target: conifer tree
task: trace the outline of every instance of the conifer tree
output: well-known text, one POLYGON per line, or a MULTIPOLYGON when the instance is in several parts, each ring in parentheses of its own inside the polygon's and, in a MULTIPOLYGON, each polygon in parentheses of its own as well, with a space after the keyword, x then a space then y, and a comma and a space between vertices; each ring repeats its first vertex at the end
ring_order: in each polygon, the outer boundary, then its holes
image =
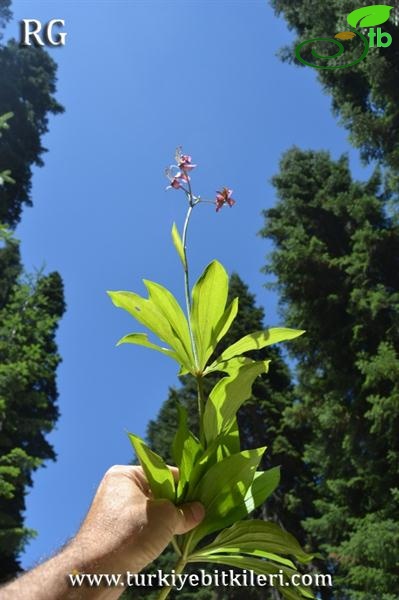
MULTIPOLYGON (((389 195, 382 190, 378 171, 365 183, 353 182, 346 156, 334 162, 326 152, 302 151, 294 147, 283 156, 279 174, 273 179, 278 197, 277 205, 265 212, 265 226, 262 233, 274 242, 275 248, 268 260, 268 271, 277 277, 285 323, 306 329, 306 333, 289 350, 297 361, 297 401, 290 412, 293 427, 301 427, 304 420, 311 428, 303 458, 313 471, 316 515, 307 517, 303 523, 317 549, 322 550, 327 558, 327 566, 335 576, 334 599, 348 598, 355 600, 393 600, 398 597, 399 581, 396 550, 399 539, 398 480, 399 432, 399 227, 390 210, 389 195)), ((322 598, 330 596, 326 590, 322 598)))
MULTIPOLYGON (((399 7, 393 2, 389 2, 392 8, 389 19, 381 25, 382 30, 392 37, 392 44, 386 47, 371 47, 366 58, 352 67, 335 70, 317 69, 317 76, 324 89, 332 98, 332 105, 334 113, 339 116, 342 124, 349 129, 351 143, 360 149, 364 161, 378 160, 393 169, 392 174, 397 176, 399 171, 399 147, 397 143, 399 127, 399 116, 397 108, 399 101, 399 7)), ((297 36, 290 47, 282 49, 281 55, 283 59, 305 68, 295 57, 295 47, 301 42, 319 37, 334 38, 334 35, 349 28, 347 17, 349 13, 364 6, 371 6, 375 4, 386 4, 367 0, 330 0, 324 3, 317 0, 269 0, 277 14, 283 16, 297 36)), ((349 57, 347 63, 360 56, 359 45, 355 40, 344 41, 345 57, 349 57)), ((338 49, 330 43, 322 52, 328 55, 334 54, 338 49)), ((307 47, 317 50, 317 45, 307 47)))
POLYGON ((5 580, 19 570, 19 553, 33 533, 24 526, 25 493, 32 484, 32 474, 45 460, 55 458, 54 450, 46 439, 46 434, 52 430, 58 417, 56 402, 57 395, 55 375, 59 359, 55 342, 55 334, 58 321, 64 311, 63 288, 60 276, 56 273, 28 278, 22 275, 17 241, 3 232, 0 253, 1 276, 0 281, 0 581, 5 580))
POLYGON ((0 116, 12 112, 14 117, 9 122, 9 129, 3 130, 0 142, 0 174, 5 170, 11 170, 13 181, 5 181, 0 187, 0 223, 14 228, 20 220, 23 205, 32 205, 31 188, 32 166, 43 166, 43 155, 46 151, 42 144, 42 137, 48 130, 49 114, 61 113, 63 109, 54 96, 56 85, 56 64, 45 50, 39 47, 21 47, 14 39, 5 44, 1 43, 1 28, 11 19, 10 4, 9 0, 0 0, 0 116))
MULTIPOLYGON (((58 417, 56 379, 56 369, 59 362, 55 337, 58 322, 64 311, 63 286, 59 274, 28 276, 24 274, 20 260, 19 245, 10 229, 19 221, 23 204, 30 204, 31 170, 33 164, 40 165, 42 152, 41 137, 47 131, 48 113, 60 112, 61 108, 52 95, 55 90, 55 64, 45 52, 36 48, 21 49, 12 41, 5 46, 0 45, 0 582, 13 576, 20 570, 19 555, 27 541, 34 533, 24 526, 25 495, 32 482, 32 473, 47 459, 55 459, 55 452, 45 437, 53 428, 58 417)), ((9 0, 0 0, 0 31, 11 17, 9 0)))

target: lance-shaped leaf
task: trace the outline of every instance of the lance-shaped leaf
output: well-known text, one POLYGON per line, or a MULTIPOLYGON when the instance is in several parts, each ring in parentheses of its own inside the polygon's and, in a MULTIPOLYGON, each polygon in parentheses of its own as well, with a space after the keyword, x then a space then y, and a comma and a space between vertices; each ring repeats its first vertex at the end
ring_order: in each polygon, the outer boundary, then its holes
POLYGON ((298 587, 290 587, 278 588, 282 596, 286 600, 303 600, 303 598, 307 598, 313 600, 315 597, 309 588, 304 587, 300 586, 298 587))
POLYGON ((205 365, 216 348, 219 341, 223 338, 230 328, 233 322, 237 315, 239 299, 235 298, 229 305, 223 313, 214 329, 212 336, 211 343, 209 348, 205 356, 205 365))
POLYGON ((186 269, 187 268, 182 240, 176 225, 177 224, 173 223, 172 232, 171 231, 173 243, 179 256, 182 263, 184 269, 186 269))
POLYGON ((158 283, 147 280, 143 280, 149 294, 150 299, 167 320, 175 335, 179 338, 190 361, 193 365, 194 361, 192 351, 188 324, 185 314, 174 296, 168 289, 158 283))
POLYGON ((198 559, 207 557, 209 561, 212 561, 212 555, 228 556, 230 554, 238 555, 248 557, 254 557, 268 560, 293 569, 297 569, 295 565, 290 559, 262 550, 254 549, 247 552, 239 547, 239 545, 235 546, 232 546, 225 547, 221 546, 213 549, 207 553, 207 546, 198 550, 189 556, 193 559, 198 559))
POLYGON ((197 487, 198 483, 202 480, 206 472, 215 464, 222 461, 229 456, 240 452, 240 440, 237 420, 235 420, 231 428, 219 436, 209 444, 206 450, 201 449, 201 453, 197 454, 190 474, 189 481, 187 498, 193 499, 193 493, 197 487))
POLYGON ((221 362, 228 361, 232 358, 249 351, 261 349, 265 347, 279 342, 286 341, 296 338, 303 334, 305 330, 298 330, 287 328, 270 328, 270 329, 258 331, 245 336, 235 343, 227 348, 209 368, 212 371, 214 366, 221 362))
MULTIPOLYGON (((197 457, 190 476, 187 497, 187 499, 193 499, 193 493, 199 483, 202 479, 205 473, 215 464, 221 461, 223 457, 220 453, 220 438, 217 438, 197 457)), ((236 451, 239 452, 240 448, 236 451)))
POLYGON ((172 455, 176 465, 179 467, 179 479, 177 491, 177 500, 181 501, 187 489, 191 474, 195 463, 202 450, 202 446, 196 437, 189 431, 187 421, 187 410, 182 405, 178 404, 179 422, 177 431, 176 431, 172 445, 172 455))
MULTIPOLYGON (((263 504, 267 498, 271 495, 278 485, 280 477, 279 466, 265 471, 255 472, 253 483, 248 488, 246 494, 237 500, 229 515, 230 523, 236 522, 246 517, 256 508, 263 504)), ((226 525, 225 523, 219 525, 214 531, 226 525)))
POLYGON ((303 600, 303 597, 312 599, 315 597, 310 590, 301 586, 295 587, 290 585, 291 577, 298 572, 297 570, 281 564, 277 564, 271 561, 253 557, 238 554, 230 555, 216 554, 205 557, 194 554, 188 558, 188 563, 203 562, 207 562, 231 566, 236 568, 253 572, 262 575, 279 575, 282 579, 283 585, 280 585, 280 580, 273 579, 273 587, 277 588, 287 600, 303 600), (290 595, 285 594, 285 590, 290 590, 290 595))
MULTIPOLYGON (((271 495, 279 484, 280 476, 280 467, 275 467, 266 471, 256 471, 252 482, 249 486, 245 494, 236 495, 235 504, 228 516, 229 525, 246 517, 254 510, 264 503, 267 498, 271 495)), ((217 438, 206 451, 202 457, 197 461, 190 477, 190 491, 186 499, 195 499, 198 482, 203 480, 205 475, 213 465, 222 464, 224 459, 220 459, 220 438, 217 438)), ((215 527, 214 531, 218 530, 227 525, 227 522, 223 523, 219 522, 219 526, 215 527)))
POLYGON ((219 361, 219 359, 206 368, 203 373, 204 376, 210 373, 215 372, 223 372, 232 375, 238 371, 242 365, 249 364, 254 362, 253 360, 247 357, 243 356, 237 356, 227 360, 223 361, 219 361))
POLYGON ((244 499, 242 510, 239 512, 244 516, 249 514, 266 501, 266 500, 276 489, 280 481, 280 467, 274 467, 265 471, 260 471, 256 472, 253 482, 249 488, 244 499))
MULTIPOLYGON (((197 456, 189 481, 189 497, 193 500, 198 483, 203 479, 206 472, 214 465, 222 461, 229 456, 233 454, 239 454, 240 450, 240 443, 238 425, 236 418, 231 428, 213 440, 202 454, 197 456)), ((274 491, 278 485, 280 480, 280 467, 275 467, 265 471, 256 471, 253 480, 246 493, 235 506, 235 520, 239 520, 245 517, 262 504, 274 491)))
POLYGON ((254 519, 239 522, 224 530, 218 535, 212 543, 200 549, 195 553, 199 555, 220 554, 221 552, 246 554, 269 558, 264 555, 268 554, 290 556, 303 563, 308 563, 315 557, 304 552, 296 539, 290 534, 282 529, 277 523, 254 519))
POLYGON ((269 361, 253 361, 248 359, 236 363, 237 368, 231 375, 220 380, 215 386, 211 392, 205 408, 204 417, 204 432, 208 443, 215 439, 222 432, 230 428, 240 407, 251 395, 252 385, 255 378, 260 374, 268 370, 269 361))
POLYGON ((193 366, 181 340, 175 332, 167 319, 151 299, 146 299, 133 292, 121 291, 111 291, 107 292, 112 300, 115 306, 122 308, 127 311, 139 322, 149 329, 162 340, 168 344, 175 352, 180 362, 188 371, 192 370, 193 366))
POLYGON ((243 506, 246 494, 254 478, 255 473, 265 448, 247 450, 230 456, 210 467, 205 473, 194 490, 190 494, 190 499, 199 500, 205 506, 206 514, 205 518, 192 534, 190 548, 194 548, 198 541, 206 535, 233 523, 236 519, 236 506, 243 506))
POLYGON ((231 426, 227 429, 219 436, 216 439, 218 446, 219 456, 218 461, 232 454, 237 454, 240 450, 240 434, 237 419, 235 416, 232 420, 231 426))
POLYGON ((388 21, 392 7, 387 5, 374 5, 370 6, 362 7, 353 11, 348 15, 347 20, 350 25, 355 28, 371 27, 380 25, 388 21))
POLYGON ((153 349, 166 355, 169 356, 179 362, 179 359, 175 352, 168 348, 164 348, 149 341, 147 334, 143 333, 132 333, 123 337, 117 342, 117 346, 125 343, 138 345, 153 349))
POLYGON ((137 436, 129 433, 129 438, 133 446, 137 456, 148 480, 152 492, 155 498, 165 498, 174 501, 175 497, 175 487, 173 475, 161 457, 154 452, 137 436))
POLYGON ((224 312, 226 304, 228 291, 228 276, 223 266, 217 261, 213 261, 206 268, 194 286, 192 293, 192 302, 191 321, 197 348, 199 364, 199 368, 203 369, 206 363, 206 358, 212 348, 212 342, 215 329, 224 312))

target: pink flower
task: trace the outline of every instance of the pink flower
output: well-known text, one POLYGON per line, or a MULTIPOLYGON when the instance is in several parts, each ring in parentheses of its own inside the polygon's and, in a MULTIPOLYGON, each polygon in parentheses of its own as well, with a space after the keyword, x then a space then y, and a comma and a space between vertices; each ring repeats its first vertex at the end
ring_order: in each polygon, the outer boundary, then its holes
POLYGON ((181 156, 181 160, 179 163, 179 168, 184 171, 189 171, 195 168, 197 165, 191 163, 192 160, 190 155, 183 155, 181 156))
POLYGON ((192 164, 192 159, 190 155, 183 154, 182 151, 181 147, 176 148, 176 152, 175 156, 176 162, 180 170, 185 171, 189 171, 195 168, 198 165, 192 164))
POLYGON ((233 192, 234 191, 230 189, 225 187, 220 191, 217 191, 216 196, 215 205, 216 203, 216 212, 217 212, 226 204, 227 204, 231 207, 235 204, 235 200, 231 197, 233 192))
POLYGON ((181 171, 175 176, 179 179, 186 182, 190 181, 190 177, 183 171, 181 171))
POLYGON ((165 173, 171 184, 165 189, 171 189, 169 188, 178 189, 182 188, 182 184, 189 181, 190 177, 186 173, 182 171, 176 171, 177 167, 174 165, 165 170, 165 173))
POLYGON ((181 187, 181 181, 176 177, 174 177, 171 181, 170 186, 167 186, 176 189, 182 188, 181 187))

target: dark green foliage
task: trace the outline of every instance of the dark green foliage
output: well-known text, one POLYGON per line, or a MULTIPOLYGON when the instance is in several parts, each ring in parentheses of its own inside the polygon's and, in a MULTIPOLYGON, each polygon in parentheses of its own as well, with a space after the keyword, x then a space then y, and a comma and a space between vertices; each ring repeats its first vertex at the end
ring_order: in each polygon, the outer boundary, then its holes
MULTIPOLYGON (((20 219, 23 204, 31 205, 31 178, 33 165, 43 166, 42 155, 45 151, 40 139, 48 130, 48 115, 62 112, 62 107, 54 99, 56 64, 42 48, 31 47, 25 48, 19 47, 15 41, 10 41, 6 46, 0 46, 0 115, 11 111, 15 116, 9 121, 10 128, 2 133, 0 148, 0 173, 5 169, 10 169, 16 184, 8 183, 0 187, 0 223, 14 227, 20 219)), ((1 23, 1 4, 0 6, 0 27, 1 23)))
MULTIPOLYGON (((53 97, 55 90, 55 64, 45 52, 37 48, 20 49, 14 41, 0 47, 0 367, 0 582, 9 579, 20 570, 19 555, 27 540, 35 533, 24 527, 23 517, 27 488, 32 485, 32 473, 47 459, 55 459, 55 452, 45 437, 53 428, 58 417, 56 379, 55 373, 60 360, 55 341, 55 334, 58 322, 64 311, 63 284, 58 273, 28 277, 23 274, 18 243, 5 225, 14 226, 18 223, 23 204, 30 204, 31 169, 34 164, 42 165, 41 156, 44 151, 40 137, 48 131, 48 113, 56 113, 63 110, 53 97)), ((11 17, 9 0, 0 0, 0 31, 11 17)))
POLYGON ((0 0, 0 41, 2 38, 2 30, 10 19, 11 19, 12 14, 10 8, 11 4, 11 0, 0 0))
POLYGON ((295 147, 282 158, 280 174, 273 179, 279 199, 276 207, 266 211, 263 235, 274 240, 276 250, 270 255, 267 271, 277 277, 285 322, 306 329, 307 333, 288 347, 297 361, 297 403, 289 410, 292 427, 302 427, 304 421, 312 428, 305 447, 304 460, 313 470, 316 515, 305 520, 304 525, 315 545, 325 553, 331 572, 335 573, 336 598, 391 600, 398 597, 399 581, 396 550, 399 538, 398 511, 399 405, 399 227, 389 211, 389 197, 381 191, 379 174, 375 173, 367 183, 352 181, 346 157, 334 162, 326 152, 301 151, 295 147))
POLYGON ((18 248, 18 244, 8 231, 0 226, 0 240, 2 240, 2 245, 0 251, 0 309, 6 305, 9 299, 12 288, 12 286, 19 276, 21 269, 20 258, 18 248))
MULTIPOLYGON (((239 424, 241 435, 242 447, 249 448, 268 445, 262 468, 281 465, 281 482, 276 492, 258 512, 258 516, 277 521, 281 523, 303 543, 305 538, 300 522, 303 514, 308 514, 305 506, 308 498, 306 468, 301 463, 302 441, 297 432, 293 432, 285 422, 284 414, 293 405, 293 394, 289 371, 278 349, 274 347, 252 353, 251 357, 255 359, 272 359, 269 373, 255 380, 252 398, 239 410, 239 424)), ((156 419, 149 423, 147 437, 150 447, 162 456, 169 464, 173 464, 170 450, 171 442, 177 427, 177 402, 187 407, 191 430, 196 431, 198 418, 196 384, 191 376, 183 376, 181 380, 181 388, 172 388, 156 419)), ((215 354, 219 354, 224 349, 248 333, 264 328, 264 310, 255 305, 255 299, 238 275, 233 274, 230 280, 229 299, 239 296, 239 309, 237 317, 215 354)), ((179 592, 173 591, 170 595, 171 599, 233 600, 257 600, 265 597, 265 590, 232 588, 224 592, 222 588, 212 589, 187 588, 179 592)), ((147 569, 150 573, 160 568, 169 573, 177 559, 169 547, 159 560, 147 569)), ((130 590, 126 597, 155 599, 157 593, 148 589, 144 591, 130 590)), ((204 379, 207 394, 220 376, 215 374, 204 379)), ((208 569, 205 563, 202 568, 208 569)), ((210 564, 208 570, 213 568, 210 564)))
MULTIPOLYGON (((370 48, 367 58, 353 67, 339 70, 318 70, 318 76, 325 90, 332 96, 334 112, 340 116, 343 124, 349 129, 352 143, 361 150, 362 157, 367 161, 375 159, 381 160, 398 171, 399 167, 399 148, 397 142, 399 131, 399 112, 397 108, 399 103, 399 9, 394 7, 389 20, 380 27, 392 36, 394 42, 387 48, 370 48)), ((283 58, 301 65, 295 58, 294 47, 302 41, 321 36, 331 38, 337 33, 349 29, 346 17, 350 12, 363 6, 374 4, 368 0, 330 0, 326 3, 315 0, 269 0, 277 14, 284 16, 288 24, 298 35, 291 48, 285 48, 282 53, 283 58)), ((345 56, 356 57, 360 54, 356 40, 345 43, 345 56)), ((332 54, 337 50, 331 44, 326 49, 326 54, 332 54)))
POLYGON ((59 275, 55 273, 23 281, 16 278, 20 273, 18 244, 10 238, 0 247, 1 280, 0 323, 0 540, 0 580, 4 580, 19 570, 18 554, 32 533, 23 526, 24 496, 27 488, 32 482, 32 472, 40 466, 45 459, 55 459, 55 453, 45 437, 53 428, 58 416, 55 371, 60 360, 55 343, 55 333, 58 321, 64 311, 63 288, 59 275))

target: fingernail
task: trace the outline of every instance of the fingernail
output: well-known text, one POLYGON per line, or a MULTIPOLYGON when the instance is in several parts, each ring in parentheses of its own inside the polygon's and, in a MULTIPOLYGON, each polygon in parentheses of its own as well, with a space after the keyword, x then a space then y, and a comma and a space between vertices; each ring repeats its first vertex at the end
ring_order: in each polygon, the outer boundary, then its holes
POLYGON ((199 502, 193 502, 190 507, 191 509, 192 514, 196 522, 199 522, 203 519, 205 515, 205 509, 203 505, 199 502))

